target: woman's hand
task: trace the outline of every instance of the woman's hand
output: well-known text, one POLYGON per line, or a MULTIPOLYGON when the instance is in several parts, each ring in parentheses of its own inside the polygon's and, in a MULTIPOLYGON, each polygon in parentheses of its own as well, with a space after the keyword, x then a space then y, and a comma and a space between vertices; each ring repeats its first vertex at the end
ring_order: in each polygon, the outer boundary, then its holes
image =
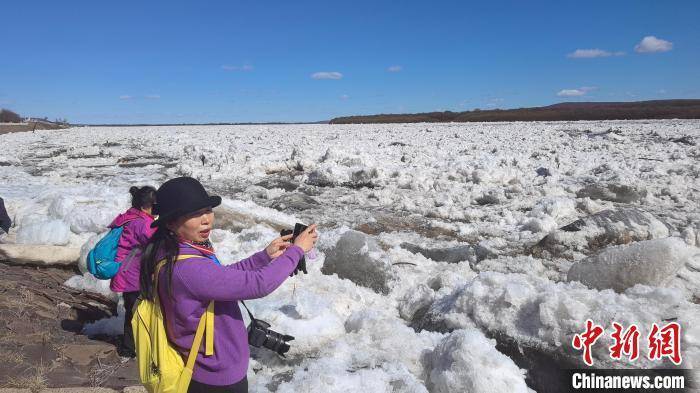
POLYGON ((298 235, 294 242, 294 244, 302 248, 306 252, 310 251, 315 245, 318 238, 318 234, 316 231, 317 224, 311 224, 308 228, 298 235))
POLYGON ((273 240, 265 249, 265 250, 269 257, 273 259, 279 257, 288 247, 292 245, 289 241, 292 238, 292 234, 280 237, 273 240))

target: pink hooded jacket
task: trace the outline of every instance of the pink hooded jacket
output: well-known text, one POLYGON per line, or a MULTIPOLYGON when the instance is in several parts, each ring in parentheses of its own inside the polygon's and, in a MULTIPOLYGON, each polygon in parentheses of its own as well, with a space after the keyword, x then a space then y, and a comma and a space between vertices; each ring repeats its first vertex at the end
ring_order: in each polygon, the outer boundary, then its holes
POLYGON ((155 231, 150 225, 154 219, 151 215, 138 209, 132 207, 125 212, 117 216, 109 227, 114 228, 119 226, 123 226, 123 230, 118 245, 116 261, 121 262, 126 262, 121 264, 118 272, 112 279, 110 285, 110 289, 115 292, 132 292, 139 291, 140 287, 139 281, 140 269, 140 252, 136 251, 134 255, 127 261, 125 261, 134 248, 140 248, 145 246, 155 231))

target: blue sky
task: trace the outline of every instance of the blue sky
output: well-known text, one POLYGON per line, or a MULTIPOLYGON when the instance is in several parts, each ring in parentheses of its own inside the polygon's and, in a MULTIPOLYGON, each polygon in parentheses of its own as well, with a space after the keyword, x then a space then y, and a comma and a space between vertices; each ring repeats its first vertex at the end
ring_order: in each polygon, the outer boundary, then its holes
POLYGON ((0 55, 0 105, 24 115, 62 117, 77 123, 237 122, 255 121, 317 121, 343 115, 523 107, 546 105, 563 101, 625 101, 674 98, 700 98, 700 1, 562 1, 540 2, 512 1, 471 2, 463 1, 354 1, 350 2, 290 1, 67 1, 25 1, 5 2, 0 9, 0 34, 4 49, 0 55))

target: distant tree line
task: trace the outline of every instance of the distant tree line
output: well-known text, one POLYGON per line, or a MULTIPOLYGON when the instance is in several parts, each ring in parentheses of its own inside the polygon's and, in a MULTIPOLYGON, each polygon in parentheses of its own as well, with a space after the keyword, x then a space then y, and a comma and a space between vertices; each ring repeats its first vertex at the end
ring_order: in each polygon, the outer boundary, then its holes
POLYGON ((387 114, 341 117, 330 120, 330 124, 375 123, 405 123, 428 122, 483 122, 506 121, 564 121, 587 120, 623 120, 646 119, 668 119, 672 118, 691 119, 700 119, 700 100, 689 99, 687 100, 665 100, 630 102, 576 102, 562 103, 543 107, 523 108, 503 110, 499 109, 491 110, 476 110, 463 112, 454 112, 448 111, 411 114, 387 114))
POLYGON ((12 111, 5 109, 0 109, 0 123, 20 123, 22 120, 20 116, 16 113, 12 111))

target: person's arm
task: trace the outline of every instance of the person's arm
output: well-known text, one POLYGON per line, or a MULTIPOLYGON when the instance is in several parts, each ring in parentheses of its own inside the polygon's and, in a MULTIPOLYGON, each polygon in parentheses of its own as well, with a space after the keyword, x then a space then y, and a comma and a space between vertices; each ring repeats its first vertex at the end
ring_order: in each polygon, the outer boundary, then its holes
POLYGON ((264 266, 254 270, 246 270, 226 267, 215 264, 208 260, 201 260, 193 259, 181 262, 176 267, 174 273, 183 286, 189 291, 194 298, 204 301, 229 301, 253 299, 264 297, 280 286, 295 268, 304 253, 302 248, 295 246, 290 246, 283 254, 264 266))
POLYGON ((256 270, 261 268, 265 266, 270 263, 271 259, 264 248, 263 250, 256 253, 251 256, 231 265, 225 266, 232 269, 245 270, 256 270))

